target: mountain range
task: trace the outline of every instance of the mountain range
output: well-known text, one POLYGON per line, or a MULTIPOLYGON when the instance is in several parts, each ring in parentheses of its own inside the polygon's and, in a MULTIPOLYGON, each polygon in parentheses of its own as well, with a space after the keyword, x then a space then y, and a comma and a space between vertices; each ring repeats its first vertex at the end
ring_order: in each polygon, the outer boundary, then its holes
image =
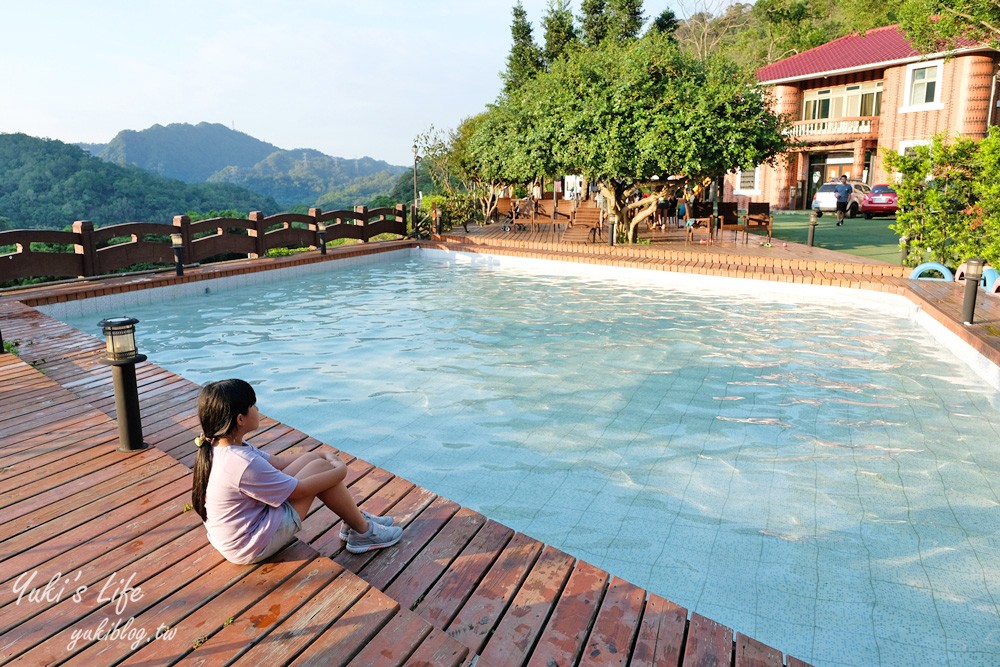
POLYGON ((220 124, 202 122, 196 125, 182 124, 156 125, 141 131, 127 130, 120 132, 107 144, 77 144, 83 149, 105 161, 120 165, 133 165, 160 175, 190 183, 226 183, 239 186, 273 199, 285 208, 319 205, 326 209, 349 208, 390 192, 407 168, 366 157, 351 159, 326 155, 316 150, 305 148, 286 150, 220 124))
POLYGON ((228 183, 207 183, 191 184, 164 177, 137 167, 113 164, 94 157, 77 146, 54 140, 36 138, 23 134, 0 134, 0 229, 63 229, 76 220, 90 220, 101 227, 131 221, 170 223, 174 215, 233 210, 239 217, 256 209, 269 214, 282 211, 274 199, 228 183))

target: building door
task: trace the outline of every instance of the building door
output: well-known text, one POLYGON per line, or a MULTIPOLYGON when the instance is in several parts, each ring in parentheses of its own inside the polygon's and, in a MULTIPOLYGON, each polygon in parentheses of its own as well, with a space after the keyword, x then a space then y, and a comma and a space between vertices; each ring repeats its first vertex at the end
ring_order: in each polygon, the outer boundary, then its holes
POLYGON ((811 153, 809 156, 809 162, 806 186, 806 196, 803 207, 807 209, 811 208, 813 198, 816 192, 821 185, 826 182, 826 153, 811 153))

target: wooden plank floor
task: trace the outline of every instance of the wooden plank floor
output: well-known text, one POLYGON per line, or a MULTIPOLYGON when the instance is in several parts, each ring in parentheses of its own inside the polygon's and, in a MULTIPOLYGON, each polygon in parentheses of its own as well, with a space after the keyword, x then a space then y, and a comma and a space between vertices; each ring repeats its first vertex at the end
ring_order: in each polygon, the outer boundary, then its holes
MULTIPOLYGON (((339 518, 316 503, 295 543, 266 564, 251 567, 228 564, 208 545, 198 517, 183 509, 190 499, 197 386, 148 362, 137 366, 146 452, 118 453, 110 369, 98 362, 103 346, 21 303, 0 301, 4 338, 23 340, 21 356, 0 355, 0 535, 0 662, 19 664, 285 664, 570 665, 575 664, 698 665, 783 665, 783 654, 679 607, 344 452, 351 492, 368 512, 394 514, 405 526, 404 540, 393 549, 361 555, 347 553, 339 539, 339 518), (132 595, 98 595, 109 578, 132 595), (96 640, 93 633, 112 630, 117 620, 120 634, 96 640), (55 588, 29 595, 56 575, 55 588)), ((270 452, 328 446, 267 417, 252 442, 270 452)))
POLYGON ((32 665, 203 664, 345 664, 368 655, 372 664, 401 664, 426 658, 430 664, 457 665, 465 659, 468 649, 343 567, 297 540, 263 566, 238 566, 225 562, 207 542, 200 520, 188 507, 192 472, 156 447, 135 453, 117 452, 117 425, 108 416, 13 355, 0 355, 0 463, 2 472, 0 576, 0 663, 32 665), (25 421, 22 411, 27 387, 43 419, 25 421), (34 442, 25 457, 25 438, 34 442))

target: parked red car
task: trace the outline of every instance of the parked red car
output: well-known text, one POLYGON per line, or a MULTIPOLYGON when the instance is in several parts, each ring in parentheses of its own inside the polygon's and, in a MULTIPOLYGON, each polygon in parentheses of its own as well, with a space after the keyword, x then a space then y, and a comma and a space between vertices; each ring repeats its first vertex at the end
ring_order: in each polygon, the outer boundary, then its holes
POLYGON ((876 184, 863 197, 860 208, 861 212, 866 219, 870 219, 874 216, 895 215, 898 210, 898 200, 896 191, 888 185, 884 184, 876 184))

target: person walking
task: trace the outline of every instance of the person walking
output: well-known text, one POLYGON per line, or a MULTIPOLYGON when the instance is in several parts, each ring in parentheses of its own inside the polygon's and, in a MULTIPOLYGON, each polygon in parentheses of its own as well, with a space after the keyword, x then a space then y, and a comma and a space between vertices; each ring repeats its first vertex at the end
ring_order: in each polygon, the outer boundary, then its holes
POLYGON ((840 182, 835 186, 837 226, 843 226, 844 222, 844 218, 848 208, 851 196, 853 192, 853 186, 848 183, 848 176, 845 174, 840 177, 840 182))

